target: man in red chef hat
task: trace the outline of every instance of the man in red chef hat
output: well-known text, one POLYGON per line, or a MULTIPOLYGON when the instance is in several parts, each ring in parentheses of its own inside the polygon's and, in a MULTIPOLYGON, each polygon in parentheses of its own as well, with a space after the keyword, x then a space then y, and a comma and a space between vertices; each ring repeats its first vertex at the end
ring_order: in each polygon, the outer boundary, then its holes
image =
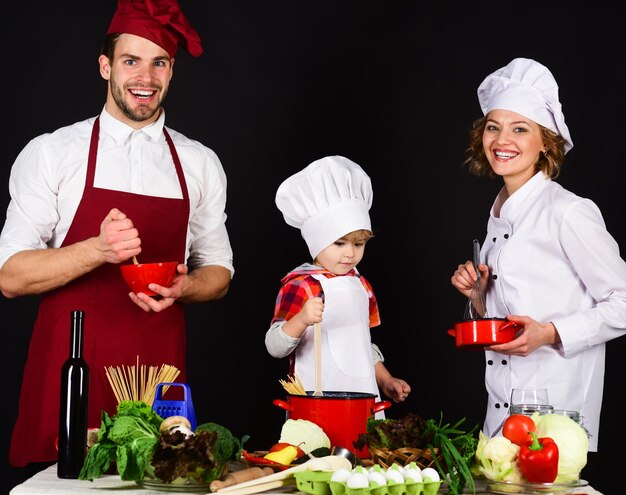
POLYGON ((105 373, 105 366, 129 366, 138 360, 148 366, 172 365, 180 369, 179 381, 186 382, 185 365, 186 344, 183 303, 214 300, 225 296, 233 274, 232 251, 225 225, 226 177, 219 159, 211 149, 165 126, 165 114, 162 104, 168 90, 177 49, 181 46, 197 57, 203 52, 199 36, 188 22, 176 0, 120 0, 99 58, 100 75, 108 82, 106 102, 99 115, 32 139, 17 157, 10 176, 11 199, 0 241, 0 289, 7 298, 41 293, 41 301, 32 336, 23 379, 17 419, 10 446, 10 465, 18 467, 56 462, 55 440, 59 427, 60 368, 69 355, 70 311, 77 309, 85 312, 84 356, 90 368, 89 405, 89 427, 99 427, 103 409, 114 415, 118 404, 105 373), (144 263, 178 260, 177 274, 171 287, 151 286, 157 297, 128 293, 118 265, 131 262, 134 256, 144 263))

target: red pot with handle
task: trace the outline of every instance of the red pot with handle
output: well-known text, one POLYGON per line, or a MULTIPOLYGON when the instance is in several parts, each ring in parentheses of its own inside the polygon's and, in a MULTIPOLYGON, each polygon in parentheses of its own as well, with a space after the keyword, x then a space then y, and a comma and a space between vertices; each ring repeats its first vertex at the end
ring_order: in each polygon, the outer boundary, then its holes
POLYGON ((307 395, 288 394, 286 400, 274 399, 273 404, 287 411, 287 419, 297 420, 301 419, 310 421, 321 427, 329 438, 332 447, 343 447, 353 452, 360 458, 369 458, 369 453, 365 444, 360 450, 353 444, 359 440, 359 435, 365 435, 367 420, 378 412, 388 408, 392 405, 390 401, 382 401, 376 402, 376 395, 371 393, 324 391, 322 396, 311 396, 312 392, 307 392, 307 395))
POLYGON ((454 337, 456 341, 456 347, 464 347, 481 349, 489 345, 500 344, 509 342, 515 338, 516 332, 522 328, 522 325, 516 322, 512 322, 505 318, 487 318, 483 319, 476 319, 464 320, 456 323, 454 329, 449 329, 448 333, 454 337))

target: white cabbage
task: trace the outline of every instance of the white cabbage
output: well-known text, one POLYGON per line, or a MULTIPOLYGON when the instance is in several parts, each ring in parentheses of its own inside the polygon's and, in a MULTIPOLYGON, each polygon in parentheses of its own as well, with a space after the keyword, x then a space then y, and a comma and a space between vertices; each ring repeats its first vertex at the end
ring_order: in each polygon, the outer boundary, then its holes
POLYGON ((307 454, 314 450, 323 447, 330 448, 331 444, 329 438, 320 426, 308 420, 300 419, 296 420, 288 419, 283 425, 279 442, 283 442, 298 446, 307 454))
POLYGON ((588 437, 586 432, 582 426, 567 416, 559 414, 552 414, 538 415, 536 412, 533 416, 536 426, 536 433, 537 437, 551 437, 557 445, 559 450, 558 474, 555 483, 570 483, 578 480, 581 472, 587 462, 588 442, 588 437))

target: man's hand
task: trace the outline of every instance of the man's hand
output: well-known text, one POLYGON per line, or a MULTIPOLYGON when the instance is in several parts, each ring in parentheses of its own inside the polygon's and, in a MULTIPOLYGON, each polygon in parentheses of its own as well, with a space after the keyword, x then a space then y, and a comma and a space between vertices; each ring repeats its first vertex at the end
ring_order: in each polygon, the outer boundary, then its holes
POLYGON ((179 298, 182 293, 187 276, 188 268, 185 264, 177 264, 177 273, 170 287, 166 287, 153 283, 149 284, 148 288, 160 297, 151 297, 141 292, 137 294, 131 292, 129 295, 132 301, 142 309, 147 312, 159 312, 171 306, 179 298))
POLYGON ((138 231, 134 226, 132 220, 128 218, 125 214, 116 208, 112 208, 101 224, 100 229, 100 234, 97 239, 97 247, 105 261, 109 263, 120 263, 138 255, 141 251, 141 242, 138 231))

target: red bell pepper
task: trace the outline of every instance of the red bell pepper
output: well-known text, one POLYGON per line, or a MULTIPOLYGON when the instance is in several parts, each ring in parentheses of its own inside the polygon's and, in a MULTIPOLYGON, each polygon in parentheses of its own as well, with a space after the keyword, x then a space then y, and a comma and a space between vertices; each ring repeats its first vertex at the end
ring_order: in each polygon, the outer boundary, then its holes
POLYGON ((552 483, 556 479, 558 472, 559 449, 557 445, 552 438, 546 437, 538 438, 535 432, 529 432, 532 437, 532 441, 525 442, 520 448, 519 457, 519 462, 521 470, 524 475, 529 482, 538 483, 552 483))

